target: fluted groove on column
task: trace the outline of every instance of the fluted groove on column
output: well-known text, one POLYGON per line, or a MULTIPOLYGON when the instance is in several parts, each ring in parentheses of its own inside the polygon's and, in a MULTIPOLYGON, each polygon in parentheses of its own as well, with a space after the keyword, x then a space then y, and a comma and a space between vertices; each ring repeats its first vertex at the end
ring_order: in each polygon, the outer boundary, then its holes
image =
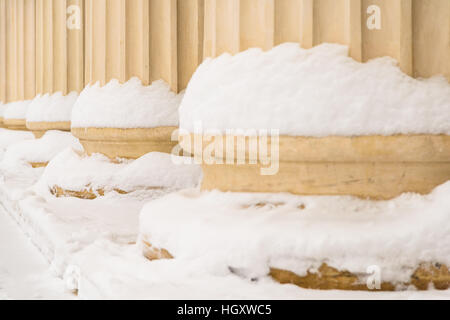
MULTIPOLYGON (((117 79, 122 83, 126 81, 126 38, 126 0, 108 0, 104 8, 105 12, 105 24, 100 27, 104 29, 104 34, 106 34, 105 49, 102 48, 102 54, 106 63, 104 69, 105 75, 103 76, 106 83, 113 79, 117 79)), ((102 61, 100 57, 98 61, 102 61)))
POLYGON ((412 6, 413 16, 413 54, 414 68, 413 72, 415 77, 429 77, 436 74, 444 74, 450 82, 450 1, 446 0, 413 0, 412 6))
POLYGON ((7 0, 6 5, 6 81, 7 79, 6 87, 6 97, 7 102, 12 102, 17 100, 17 35, 16 6, 17 4, 15 0, 7 0))
POLYGON ((84 86, 84 22, 84 0, 67 0, 67 7, 74 6, 78 6, 80 15, 80 28, 67 29, 67 58, 68 62, 67 73, 67 91, 70 92, 75 91, 80 93, 84 86))
POLYGON ((24 23, 24 35, 25 39, 24 50, 24 65, 25 69, 24 80, 24 96, 27 101, 34 98, 36 94, 36 11, 36 2, 33 0, 25 0, 24 23))
POLYGON ((126 52, 124 53, 126 56, 126 63, 125 78, 139 77, 146 86, 150 83, 150 67, 149 63, 150 59, 149 52, 149 27, 149 0, 135 0, 126 2, 126 21, 123 28, 126 29, 126 52))
POLYGON ((241 0, 239 3, 239 48, 240 52, 249 48, 258 47, 267 50, 273 47, 274 43, 275 14, 274 11, 275 7, 274 0, 241 0))
POLYGON ((412 77, 414 73, 413 58, 413 19, 412 4, 412 0, 400 0, 400 29, 399 33, 400 37, 399 42, 399 60, 401 70, 412 77))
POLYGON ((17 55, 16 59, 17 63, 16 68, 17 75, 16 92, 16 100, 25 100, 25 42, 24 23, 25 25, 24 16, 24 0, 16 0, 16 37, 16 43, 17 49, 16 53, 17 55))
POLYGON ((67 37, 66 16, 67 0, 60 0, 58 1, 53 1, 52 16, 53 14, 53 28, 52 32, 53 46, 53 92, 61 92, 66 95, 67 91, 67 66, 68 62, 67 57, 67 37))
POLYGON ((363 60, 362 43, 362 29, 363 25, 362 12, 362 0, 348 0, 347 4, 348 16, 349 47, 349 53, 352 58, 360 62, 364 61, 363 60))
POLYGON ((274 46, 286 42, 294 42, 301 43, 302 18, 302 9, 301 11, 302 0, 274 0, 274 46))
POLYGON ((53 34, 53 0, 43 0, 43 53, 43 93, 52 93, 54 89, 53 82, 54 67, 53 34))
POLYGON ((61 92, 65 95, 71 91, 81 91, 84 86, 84 71, 83 32, 84 34, 83 8, 84 0, 24 0, 28 2, 34 3, 35 19, 35 88, 36 93, 48 93, 61 92), (69 30, 67 24, 68 15, 67 8, 73 5, 79 6, 76 12, 80 25, 80 29, 69 30))
POLYGON ((40 94, 44 93, 44 17, 43 19, 44 11, 44 0, 36 0, 35 3, 36 19, 35 17, 36 27, 36 47, 35 51, 36 57, 36 93, 40 94))
POLYGON ((0 103, 6 103, 7 99, 6 94, 6 82, 7 84, 6 75, 6 0, 0 0, 0 103))
POLYGON ((177 46, 178 50, 177 65, 178 71, 177 73, 179 90, 185 89, 192 75, 203 59, 203 51, 204 9, 204 0, 177 0, 177 46))
POLYGON ((162 79, 169 84, 173 91, 178 92, 177 65, 178 61, 177 48, 177 0, 150 0, 150 43, 149 47, 150 51, 150 77, 151 81, 162 79))
POLYGON ((301 36, 300 45, 304 48, 309 49, 307 48, 311 48, 315 45, 314 32, 314 0, 302 0, 301 5, 301 36))
POLYGON ((139 77, 145 85, 160 79, 166 81, 174 91, 179 92, 185 88, 198 65, 207 57, 216 57, 225 52, 234 54, 252 47, 258 47, 266 50, 285 42, 296 42, 304 48, 310 48, 324 42, 341 43, 349 46, 349 53, 355 60, 364 62, 374 58, 387 55, 397 59, 402 70, 408 74, 418 77, 429 77, 436 74, 443 74, 450 79, 450 1, 446 0, 0 0, 0 101, 7 102, 32 98, 38 93, 81 91, 85 84, 99 81, 103 85, 112 79, 124 82, 133 77, 139 77), (81 28, 71 29, 66 26, 68 16, 67 7, 78 6, 81 14, 81 28), (369 28, 367 23, 372 13, 367 11, 368 7, 374 5, 379 9, 381 28, 369 28))

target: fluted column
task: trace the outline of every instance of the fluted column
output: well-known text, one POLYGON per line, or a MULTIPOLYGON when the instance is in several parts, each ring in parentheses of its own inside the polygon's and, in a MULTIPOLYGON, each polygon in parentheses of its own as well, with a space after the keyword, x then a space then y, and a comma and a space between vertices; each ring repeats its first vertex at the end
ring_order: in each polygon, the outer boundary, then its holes
POLYGON ((178 57, 177 61, 178 77, 178 89, 181 90, 187 87, 187 85, 192 75, 203 60, 204 19, 204 0, 178 0, 177 17, 177 45, 178 57))
POLYGON ((153 81, 162 79, 168 83, 173 91, 177 92, 185 88, 192 74, 203 58, 203 22, 204 0, 86 0, 85 84, 92 83, 99 81, 103 85, 113 79, 117 79, 122 83, 133 77, 139 77, 144 84, 148 85, 153 81))
POLYGON ((275 0, 274 3, 275 18, 274 21, 274 44, 277 45, 286 42, 301 42, 302 18, 302 0, 275 0))
POLYGON ((17 74, 18 76, 17 67, 17 14, 17 2, 14 0, 6 0, 6 98, 7 102, 12 102, 18 100, 17 91, 17 74))
POLYGON ((0 103, 7 103, 6 86, 7 80, 6 73, 7 75, 6 65, 7 67, 6 60, 6 0, 0 0, 0 103))
POLYGON ((66 34, 67 32, 67 60, 68 64, 67 69, 67 91, 70 92, 72 91, 81 92, 84 87, 84 14, 84 0, 67 0, 67 7, 66 11, 68 19, 69 19, 66 34))
POLYGON ((49 93, 60 92, 66 94, 72 91, 76 91, 80 92, 84 86, 84 66, 83 19, 83 10, 84 0, 35 0, 35 8, 36 42, 35 50, 36 72, 36 93, 49 93))
POLYGON ((445 74, 450 82, 450 1, 446 0, 413 0, 413 41, 414 63, 414 75, 417 77, 428 77, 437 74, 445 74))

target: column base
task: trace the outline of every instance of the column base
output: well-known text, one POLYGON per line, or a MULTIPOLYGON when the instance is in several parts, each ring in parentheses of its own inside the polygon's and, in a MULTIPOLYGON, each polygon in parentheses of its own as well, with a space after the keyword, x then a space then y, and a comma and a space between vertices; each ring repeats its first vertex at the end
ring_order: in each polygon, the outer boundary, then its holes
POLYGON ((71 130, 71 122, 69 121, 61 121, 57 122, 26 122, 26 126, 28 130, 32 131, 32 132, 36 138, 36 139, 40 138, 48 131, 52 130, 65 131, 70 132, 71 130))
POLYGON ((344 163, 330 162, 280 162, 278 174, 271 176, 264 176, 260 174, 261 165, 202 165, 204 176, 201 188, 206 191, 217 189, 226 192, 259 192, 268 193, 287 192, 300 195, 351 195, 366 199, 381 200, 388 200, 408 192, 422 194, 429 194, 432 190, 450 179, 450 162, 445 163, 433 162, 399 163, 365 162, 361 163, 355 162, 344 163))
MULTIPOLYGON (((319 138, 286 136, 279 137, 279 170, 273 175, 263 175, 261 169, 271 167, 271 165, 249 164, 249 139, 245 137, 245 158, 242 165, 237 165, 236 156, 239 150, 234 145, 234 164, 217 164, 227 162, 223 159, 214 155, 215 164, 203 164, 204 176, 202 186, 203 191, 216 189, 226 192, 259 192, 270 193, 287 192, 300 195, 351 195, 379 200, 391 199, 408 192, 423 194, 428 194, 436 187, 450 180, 450 135, 400 135, 395 136, 330 137, 319 138)), ((198 154, 198 150, 190 150, 195 138, 192 134, 188 144, 183 136, 179 141, 185 151, 198 154)), ((215 141, 203 140, 203 150, 215 141)), ((272 149, 270 138, 268 144, 269 157, 272 149)), ((225 155, 227 146, 223 144, 223 155, 225 155)))
MULTIPOLYGON (((397 287, 388 282, 382 282, 379 289, 369 289, 366 283, 357 276, 347 271, 341 271, 331 267, 326 264, 322 264, 317 273, 308 272, 307 276, 300 276, 290 271, 273 268, 270 269, 270 276, 276 281, 282 284, 292 284, 306 289, 331 290, 375 291, 395 291, 397 287)), ((402 286, 406 288, 412 286, 419 290, 427 290, 433 285, 434 288, 440 290, 447 290, 450 285, 450 270, 444 265, 427 263, 418 267, 412 276, 409 283, 404 283, 402 286)))
MULTIPOLYGON (((57 186, 55 186, 50 190, 53 195, 57 197, 75 197, 81 199, 89 200, 93 200, 97 198, 97 197, 101 197, 105 195, 105 191, 104 189, 100 189, 94 190, 91 188, 87 188, 83 190, 79 191, 67 190, 57 186)), ((129 193, 118 189, 114 189, 117 193, 122 194, 127 194, 129 193)))
MULTIPOLYGON (((291 271, 274 268, 270 268, 270 277, 281 284, 292 284, 305 289, 326 290, 374 291, 394 291, 399 290, 399 284, 395 285, 389 282, 381 282, 379 288, 373 289, 369 288, 364 278, 347 271, 338 269, 331 267, 325 263, 315 272, 308 271, 307 276, 300 276, 291 271)), ((412 285, 418 290, 427 290, 433 288, 440 290, 446 290, 450 288, 450 269, 445 265, 437 263, 422 263, 415 271, 408 283, 402 283, 400 287, 406 289, 412 285)), ((142 240, 143 255, 150 261, 165 259, 172 259, 174 258, 167 249, 153 247, 147 240, 142 240)))
POLYGON ((28 131, 26 130, 28 130, 26 126, 26 120, 24 119, 4 119, 3 121, 4 127, 5 127, 10 130, 28 131))
POLYGON ((133 159, 137 159, 148 153, 153 152, 171 153, 172 149, 177 145, 178 141, 171 141, 171 136, 173 131, 177 130, 177 127, 158 127, 156 128, 136 128, 130 129, 108 128, 72 128, 72 132, 80 141, 88 155, 96 153, 100 153, 111 159, 124 158, 133 159))

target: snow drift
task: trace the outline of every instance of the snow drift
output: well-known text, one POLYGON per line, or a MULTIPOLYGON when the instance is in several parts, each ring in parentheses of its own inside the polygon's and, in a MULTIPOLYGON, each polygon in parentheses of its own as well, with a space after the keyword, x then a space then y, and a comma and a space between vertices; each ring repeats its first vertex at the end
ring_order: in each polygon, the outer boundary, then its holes
POLYGON ((72 92, 64 96, 61 91, 53 94, 49 94, 39 95, 32 100, 26 114, 26 118, 27 122, 66 122, 71 120, 71 114, 73 106, 78 97, 78 92, 72 92))
POLYGON ((250 278, 267 276, 270 267, 288 270, 303 275, 324 263, 340 270, 347 270, 355 274, 366 274, 368 266, 377 265, 382 271, 382 280, 395 283, 407 281, 421 262, 435 262, 450 265, 450 182, 439 187, 429 196, 405 194, 394 200, 380 202, 341 196, 336 197, 298 196, 286 194, 256 194, 186 191, 175 193, 149 203, 142 210, 140 220, 140 234, 155 247, 167 249, 176 259, 197 260, 200 268, 212 267, 216 274, 229 267, 239 270, 250 278))
POLYGON ((165 82, 161 80, 153 82, 150 86, 143 86, 141 82, 138 78, 133 78, 121 85, 117 80, 112 80, 102 88, 98 82, 96 84, 87 86, 81 93, 72 111, 72 127, 77 128, 84 127, 107 128, 150 128, 164 126, 178 126, 178 109, 182 98, 182 94, 176 94, 171 91, 169 86, 165 82))
POLYGON ((9 163, 12 167, 17 162, 40 163, 45 163, 51 160, 62 151, 70 147, 80 151, 84 150, 83 149, 78 140, 68 132, 56 131, 47 131, 42 138, 22 141, 9 146, 6 151, 3 160, 2 164, 9 163))
POLYGON ((413 134, 450 134, 450 85, 444 77, 436 77, 425 80, 411 78, 400 70, 395 60, 388 57, 380 58, 364 63, 357 62, 348 56, 348 47, 335 44, 325 44, 306 50, 293 43, 286 43, 266 52, 259 49, 251 49, 233 56, 226 54, 214 59, 208 59, 198 68, 189 84, 180 108, 180 127, 193 133, 195 123, 201 121, 203 129, 212 129, 224 131, 228 129, 280 129, 280 134, 317 137, 335 135, 343 136, 413 134))
POLYGON ((24 100, 26 101, 22 101, 12 102, 5 105, 5 110, 3 115, 4 119, 26 119, 26 116, 27 112, 32 100, 24 100))
POLYGON ((41 182, 51 190, 55 185, 66 190, 77 191, 81 191, 87 189, 98 190, 102 189, 106 192, 118 189, 127 192, 154 187, 175 190, 194 187, 199 184, 201 176, 201 168, 197 165, 176 165, 172 160, 171 155, 163 153, 150 153, 136 160, 124 160, 118 163, 113 163, 106 157, 100 154, 95 154, 89 157, 82 155, 71 149, 67 149, 58 155, 49 163, 42 176, 41 182))

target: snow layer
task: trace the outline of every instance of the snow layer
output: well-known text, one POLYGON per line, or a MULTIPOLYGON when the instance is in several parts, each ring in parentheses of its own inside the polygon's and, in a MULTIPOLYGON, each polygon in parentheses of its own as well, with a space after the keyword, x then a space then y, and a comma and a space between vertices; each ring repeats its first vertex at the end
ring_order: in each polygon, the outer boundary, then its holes
POLYGON ((112 80, 101 88, 99 83, 86 87, 82 92, 76 102, 72 112, 72 127, 122 128, 150 128, 162 126, 178 126, 178 109, 182 98, 182 94, 176 94, 171 91, 169 86, 165 82, 161 80, 153 82, 150 86, 143 86, 141 82, 138 78, 133 78, 121 85, 117 80, 112 80))
POLYGON ((39 95, 31 101, 31 102, 26 115, 27 122, 63 122, 71 120, 71 115, 73 106, 78 97, 78 92, 72 92, 65 96, 60 91, 51 95, 49 94, 39 95))
MULTIPOLYGON (((21 229, 31 240, 50 264, 46 268, 45 263, 39 262, 32 248, 26 249, 20 235, 14 235, 9 224, 0 219, 0 249, 0 297, 5 298, 73 298, 62 290, 61 283, 47 272, 49 268, 53 274, 64 278, 68 289, 78 289, 78 297, 88 299, 315 299, 450 299, 450 290, 418 292, 412 291, 388 293, 374 292, 354 292, 306 290, 290 285, 279 285, 266 276, 253 281, 231 271, 221 260, 205 264, 205 258, 187 254, 185 259, 178 256, 172 260, 150 262, 143 258, 140 246, 135 243, 138 236, 138 216, 144 203, 151 200, 153 196, 136 193, 125 195, 110 193, 94 200, 83 200, 75 198, 55 198, 48 191, 48 187, 34 184, 43 172, 43 168, 24 170, 24 164, 16 162, 15 174, 6 174, 0 167, 0 208, 17 222, 21 229), (15 243, 13 249, 8 243, 15 243)), ((202 234, 189 234, 188 238, 174 236, 181 241, 204 238, 202 234)), ((4 136, 11 137, 9 130, 0 130, 0 141, 9 140, 4 136)), ((180 202, 181 212, 191 216, 191 205, 185 209, 180 202)), ((265 220, 267 213, 263 207, 255 211, 265 220)), ((199 207, 200 216, 204 217, 205 229, 210 220, 199 207)), ((212 211, 221 210, 225 203, 219 201, 212 211)), ((232 241, 235 233, 231 229, 226 241, 232 241)), ((268 201, 276 195, 258 197, 268 201)), ((218 237, 222 239, 223 229, 218 228, 218 237)), ((185 228, 190 229, 192 221, 188 221, 185 228)), ((207 241, 217 241, 214 234, 207 241)), ((190 195, 195 197, 202 195, 195 192, 190 195)), ((207 243, 197 247, 200 251, 207 243)), ((276 221, 276 211, 271 221, 276 221)), ((186 234, 181 225, 176 226, 186 234)), ((72 169, 67 165, 66 174, 72 169)), ((197 224, 197 219, 193 219, 193 225, 197 224)), ((207 230, 208 234, 212 234, 214 230, 207 230)), ((172 196, 165 201, 173 201, 172 196)), ((232 206, 236 201, 230 200, 232 206)), ((312 219, 311 224, 317 223, 312 219)))
POLYGON ((2 163, 2 165, 8 164, 12 166, 19 161, 30 163, 45 163, 50 161, 59 153, 67 148, 73 148, 82 152, 83 149, 78 139, 73 136, 70 132, 54 131, 47 131, 43 137, 39 139, 27 140, 11 145, 6 151, 2 163))
POLYGON ((348 47, 335 44, 324 44, 308 50, 302 49, 297 44, 287 43, 265 52, 259 49, 251 49, 233 56, 226 54, 214 59, 207 59, 197 70, 190 81, 180 108, 180 127, 193 133, 195 122, 201 122, 204 129, 222 130, 231 129, 279 129, 281 134, 307 136, 324 136, 335 135, 344 136, 410 134, 450 134, 450 86, 444 77, 436 77, 425 80, 416 80, 403 73, 399 68, 396 61, 389 57, 379 58, 362 64, 348 57, 348 47))
POLYGON ((29 140, 34 139, 34 135, 31 132, 27 131, 10 130, 2 128, 0 128, 0 152, 6 150, 9 146, 24 140, 29 140))
POLYGON ((150 153, 134 161, 128 161, 124 160, 119 163, 113 163, 103 155, 95 154, 89 157, 83 156, 70 149, 67 149, 54 158, 48 165, 42 177, 42 182, 51 189, 56 185, 66 190, 79 191, 89 188, 96 190, 102 189, 106 191, 111 191, 117 189, 124 191, 129 192, 141 189, 156 188, 164 188, 174 190, 196 187, 199 184, 201 176, 201 166, 195 165, 175 164, 172 160, 171 155, 162 153, 150 153))
POLYGON ((137 246, 127 246, 102 240, 98 240, 82 251, 76 254, 75 258, 82 271, 79 283, 79 297, 89 299, 157 299, 180 300, 204 299, 208 300, 247 299, 283 299, 290 300, 299 299, 303 300, 322 299, 450 299, 450 290, 444 291, 431 290, 423 292, 411 291, 389 292, 360 292, 331 290, 307 290, 291 285, 281 285, 268 277, 263 277, 253 281, 237 275, 226 268, 222 268, 219 273, 217 266, 211 265, 205 266, 202 259, 184 259, 162 260, 150 262, 142 257, 141 252, 137 246))
POLYGON ((34 135, 30 132, 26 131, 8 130, 9 129, 0 128, 0 159, 2 158, 6 150, 9 146, 24 140, 30 140, 34 139, 34 135))
MULTIPOLYGON (((224 267, 217 273, 217 267, 212 264, 205 266, 201 259, 177 259, 150 262, 143 257, 139 245, 134 244, 138 233, 138 214, 142 206, 149 199, 138 199, 133 197, 110 194, 92 201, 73 198, 55 198, 51 196, 37 194, 26 185, 15 187, 15 181, 0 181, 0 201, 51 264, 51 272, 65 279, 68 288, 78 288, 78 297, 82 299, 449 299, 450 291, 431 291, 421 292, 411 291, 390 293, 306 290, 290 285, 280 285, 267 277, 252 281, 237 275, 224 267), (18 187, 21 191, 22 197, 12 200, 10 195, 18 193, 18 187)), ((18 273, 18 268, 14 268, 14 263, 21 263, 15 258, 23 253, 30 261, 32 252, 22 251, 21 246, 15 245, 12 255, 8 255, 6 268, 10 268, 15 272, 6 274, 0 279, 8 297, 19 298, 39 295, 48 298, 61 289, 57 281, 48 276, 44 267, 37 268, 36 264, 30 265, 37 275, 32 279, 19 279, 24 281, 19 283, 14 278, 18 273), (19 286, 23 283, 23 289, 19 286)), ((57 298, 71 298, 66 293, 57 298)), ((11 240, 9 233, 4 233, 5 237, 11 240)), ((4 257, 5 252, 0 250, 0 257, 4 257)))
POLYGON ((178 259, 199 259, 205 265, 212 265, 219 268, 231 267, 250 278, 265 276, 271 267, 289 270, 302 275, 326 262, 330 266, 359 274, 366 274, 368 266, 376 265, 381 268, 383 281, 407 281, 421 262, 437 262, 450 265, 450 182, 439 187, 429 196, 405 194, 394 200, 381 202, 345 197, 305 197, 286 194, 250 194, 186 191, 172 194, 147 204, 142 211, 140 221, 141 235, 156 247, 166 249, 178 259))
POLYGON ((72 299, 76 296, 69 295, 65 289, 65 284, 61 279, 55 278, 50 271, 47 262, 40 253, 32 244, 10 217, 5 214, 3 208, 0 207, 0 300, 7 299, 72 299))
POLYGON ((26 116, 28 108, 31 103, 32 100, 24 100, 26 101, 22 101, 12 102, 5 105, 5 110, 3 116, 6 119, 26 119, 26 116))
POLYGON ((3 117, 4 113, 6 109, 6 104, 3 104, 1 101, 0 103, 0 117, 3 117))

